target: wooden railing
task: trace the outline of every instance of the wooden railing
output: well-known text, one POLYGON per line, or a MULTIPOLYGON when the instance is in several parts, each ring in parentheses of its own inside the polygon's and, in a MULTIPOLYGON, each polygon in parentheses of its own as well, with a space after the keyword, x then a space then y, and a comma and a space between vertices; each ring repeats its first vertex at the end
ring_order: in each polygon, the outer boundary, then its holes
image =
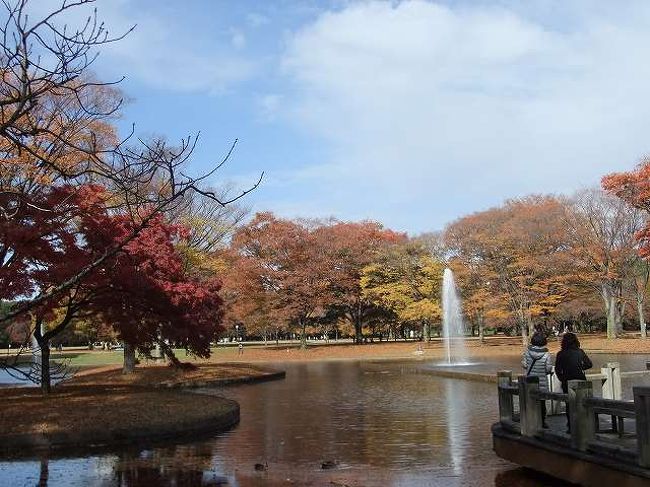
POLYGON ((542 440, 558 436, 576 450, 613 455, 621 459, 635 463, 643 468, 650 468, 650 387, 633 387, 634 401, 622 401, 621 377, 650 373, 650 362, 647 363, 647 371, 633 372, 621 372, 619 363, 611 363, 602 369, 600 374, 592 374, 588 380, 572 380, 568 382, 568 393, 539 390, 539 377, 520 375, 515 383, 511 371, 498 371, 498 386, 499 420, 502 427, 526 437, 535 437, 542 440), (568 405, 570 432, 543 429, 540 404, 542 400, 568 405), (599 433, 599 415, 607 415, 612 417, 612 431, 620 433, 613 438, 603 439, 599 433), (622 437, 624 418, 635 421, 635 432, 624 441, 622 437), (593 397, 593 380, 602 380, 603 397, 593 397))

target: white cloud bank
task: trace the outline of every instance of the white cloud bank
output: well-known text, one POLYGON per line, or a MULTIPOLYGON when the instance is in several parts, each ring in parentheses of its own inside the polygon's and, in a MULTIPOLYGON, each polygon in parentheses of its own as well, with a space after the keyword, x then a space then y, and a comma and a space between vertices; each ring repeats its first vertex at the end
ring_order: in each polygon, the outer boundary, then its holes
POLYGON ((415 231, 435 228, 465 213, 499 203, 504 198, 531 192, 560 192, 595 183, 605 173, 629 167, 650 148, 647 129, 650 118, 650 29, 650 4, 639 3, 611 16, 602 8, 598 15, 586 12, 571 19, 562 19, 561 1, 554 5, 563 30, 542 24, 508 8, 472 7, 454 8, 419 0, 400 2, 365 2, 323 14, 290 37, 281 65, 293 88, 282 97, 295 122, 323 139, 332 157, 314 170, 300 172, 301 183, 314 186, 310 207, 335 208, 339 217, 373 217, 400 228, 415 231))
MULTIPOLYGON (((118 79, 125 73, 148 86, 171 91, 182 92, 220 93, 239 82, 251 78, 257 69, 255 63, 237 52, 246 46, 246 38, 243 32, 219 23, 219 18, 197 25, 188 20, 188 12, 179 4, 160 2, 160 8, 153 9, 155 2, 144 3, 137 0, 107 0, 79 7, 71 8, 57 18, 56 24, 60 27, 65 23, 74 28, 80 28, 96 7, 98 20, 104 23, 112 36, 120 36, 135 26, 134 30, 121 41, 102 46, 99 67, 118 79), (215 42, 216 37, 223 42, 215 42)), ((36 19, 46 15, 61 6, 62 0, 36 0, 29 4, 30 11, 36 19)), ((195 8, 203 7, 198 3, 195 8)))

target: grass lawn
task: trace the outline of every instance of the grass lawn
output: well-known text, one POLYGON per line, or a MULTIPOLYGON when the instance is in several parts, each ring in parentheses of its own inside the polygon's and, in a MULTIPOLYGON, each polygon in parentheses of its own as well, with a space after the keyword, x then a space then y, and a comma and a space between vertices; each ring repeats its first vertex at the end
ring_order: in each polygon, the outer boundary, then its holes
MULTIPOLYGON (((120 365, 123 361, 123 351, 82 350, 66 351, 60 352, 52 352, 52 359, 55 360, 63 358, 70 360, 70 366, 87 368, 88 367, 108 365, 120 365)), ((191 360, 184 349, 176 349, 175 351, 178 358, 183 361, 191 360)), ((146 364, 146 359, 141 361, 146 364)))
POLYGON ((121 351, 95 351, 67 352, 63 351, 62 353, 52 353, 52 360, 65 359, 70 360, 70 366, 81 367, 98 366, 105 365, 118 364, 122 363, 123 355, 121 351))

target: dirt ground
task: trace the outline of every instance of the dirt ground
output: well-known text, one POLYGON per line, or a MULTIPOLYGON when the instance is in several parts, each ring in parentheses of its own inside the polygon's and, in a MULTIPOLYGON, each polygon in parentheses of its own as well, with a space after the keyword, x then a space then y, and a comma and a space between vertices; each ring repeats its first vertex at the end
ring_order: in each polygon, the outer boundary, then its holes
POLYGON ((218 397, 194 394, 190 396, 176 392, 160 390, 154 391, 129 387, 86 386, 64 386, 55 388, 52 394, 45 398, 37 388, 13 388, 0 390, 0 399, 2 403, 2 413, 0 417, 0 441, 11 435, 38 434, 50 434, 62 432, 85 432, 90 436, 95 431, 117 430, 124 431, 140 429, 163 429, 169 426, 170 420, 183 424, 216 416, 232 406, 231 402, 218 397))
POLYGON ((0 414, 0 451, 5 455, 13 455, 45 445, 59 445, 81 446, 89 444, 109 444, 136 438, 164 437, 183 434, 188 431, 214 432, 230 426, 238 417, 238 405, 232 401, 211 395, 191 394, 163 388, 224 380, 248 380, 266 376, 273 372, 261 367, 238 364, 205 364, 194 370, 179 370, 166 366, 138 367, 133 375, 122 375, 120 367, 108 366, 83 371, 65 384, 55 387, 49 395, 43 396, 39 388, 0 388, 0 400, 3 404, 0 414))
MULTIPOLYGON (((428 343, 418 342, 399 342, 395 343, 377 342, 360 345, 345 344, 339 345, 333 344, 311 345, 305 350, 295 347, 271 344, 265 347, 261 345, 246 345, 241 353, 234 347, 221 347, 214 350, 211 358, 207 360, 198 360, 197 363, 232 363, 236 362, 263 363, 277 363, 297 361, 338 360, 382 360, 415 358, 426 359, 442 359, 447 352, 439 340, 428 343)), ((650 353, 650 339, 644 340, 637 338, 624 338, 609 340, 601 336, 581 337, 581 345, 587 352, 630 353, 650 353)), ((490 357, 518 355, 522 352, 521 338, 498 337, 486 339, 483 345, 477 340, 467 340, 467 346, 470 357, 490 357)), ((559 340, 551 340, 548 345, 551 352, 557 352, 560 347, 559 340)))
POLYGON ((650 354, 650 339, 643 340, 637 337, 631 338, 621 338, 613 340, 609 340, 603 337, 587 337, 581 339, 582 348, 589 352, 626 353, 641 353, 650 354))
POLYGON ((110 366, 85 370, 78 373, 68 383, 69 385, 84 386, 109 385, 114 386, 129 386, 150 388, 167 387, 190 386, 194 383, 203 383, 227 380, 247 380, 253 378, 263 378, 276 371, 258 366, 244 364, 230 363, 228 364, 200 364, 195 370, 179 370, 163 364, 159 365, 138 366, 133 374, 123 375, 121 366, 110 366))

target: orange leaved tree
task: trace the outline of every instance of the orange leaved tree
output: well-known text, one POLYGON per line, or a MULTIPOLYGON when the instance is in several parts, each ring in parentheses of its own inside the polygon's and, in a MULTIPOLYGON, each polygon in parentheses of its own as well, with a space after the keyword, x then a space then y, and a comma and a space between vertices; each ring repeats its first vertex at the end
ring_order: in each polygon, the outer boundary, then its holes
MULTIPOLYGON (((489 292, 494 296, 503 296, 520 327, 523 342, 527 344, 528 336, 534 329, 534 318, 550 315, 567 294, 566 277, 567 270, 563 218, 564 207, 557 198, 550 196, 530 196, 522 199, 507 201, 503 206, 466 216, 449 225, 445 237, 449 250, 455 261, 468 268, 466 274, 470 275, 477 293, 489 292)), ((482 315, 487 311, 479 308, 482 315)))
POLYGON ((632 207, 640 211, 645 215, 644 222, 635 235, 638 243, 638 254, 641 260, 635 264, 634 285, 642 339, 647 337, 646 326, 643 310, 643 304, 647 289, 649 277, 647 260, 650 255, 650 224, 647 223, 650 212, 650 160, 645 159, 635 169, 629 172, 613 173, 602 178, 602 188, 609 193, 615 195, 632 207))

